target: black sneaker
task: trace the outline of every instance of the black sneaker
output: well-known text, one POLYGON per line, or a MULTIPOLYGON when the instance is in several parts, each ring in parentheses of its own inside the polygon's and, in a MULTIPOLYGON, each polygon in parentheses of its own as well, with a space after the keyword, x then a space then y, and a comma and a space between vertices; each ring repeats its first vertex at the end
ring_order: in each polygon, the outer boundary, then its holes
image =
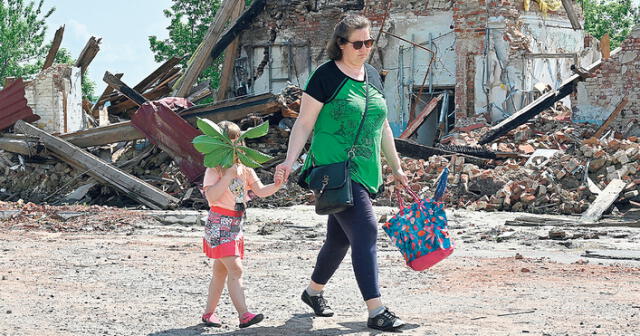
POLYGON ((370 328, 385 331, 394 331, 400 328, 406 324, 403 321, 393 313, 386 308, 382 313, 381 313, 372 318, 369 318, 366 325, 370 328))
POLYGON ((331 309, 330 306, 326 305, 326 301, 322 295, 314 296, 310 296, 305 289, 301 296, 302 301, 311 307, 314 311, 315 315, 323 317, 329 317, 334 315, 334 313, 331 309))

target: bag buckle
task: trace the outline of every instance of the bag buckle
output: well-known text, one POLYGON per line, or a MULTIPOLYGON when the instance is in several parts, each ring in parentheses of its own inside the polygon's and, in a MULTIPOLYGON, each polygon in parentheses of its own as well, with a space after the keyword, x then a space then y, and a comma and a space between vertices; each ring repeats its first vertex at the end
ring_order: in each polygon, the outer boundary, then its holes
POLYGON ((322 179, 322 185, 321 189, 319 193, 322 194, 329 182, 329 177, 328 175, 324 175, 322 179))

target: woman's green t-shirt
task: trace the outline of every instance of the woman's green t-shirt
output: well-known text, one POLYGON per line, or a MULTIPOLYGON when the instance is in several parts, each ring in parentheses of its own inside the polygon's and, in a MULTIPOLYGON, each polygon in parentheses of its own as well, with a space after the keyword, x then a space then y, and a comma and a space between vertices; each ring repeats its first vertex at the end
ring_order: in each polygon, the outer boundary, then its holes
MULTIPOLYGON (((349 150, 353 144, 365 107, 365 81, 359 81, 349 77, 339 70, 334 61, 329 61, 316 69, 312 74, 304 91, 315 99, 324 104, 319 114, 314 127, 310 151, 303 167, 303 171, 314 165, 323 165, 347 160, 349 150)), ((380 158, 382 131, 387 114, 387 108, 383 93, 380 77, 376 70, 371 65, 365 64, 368 80, 368 111, 358 141, 355 147, 352 163, 351 175, 352 179, 366 187, 369 192, 376 193, 383 182, 382 178, 380 158)))

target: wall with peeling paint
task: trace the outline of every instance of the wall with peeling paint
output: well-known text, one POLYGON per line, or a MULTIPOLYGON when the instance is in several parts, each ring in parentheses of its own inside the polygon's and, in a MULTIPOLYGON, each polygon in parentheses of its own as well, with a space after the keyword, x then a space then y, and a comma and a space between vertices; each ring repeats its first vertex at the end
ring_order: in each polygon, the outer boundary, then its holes
POLYGON ((43 71, 33 80, 28 83, 25 87, 25 96, 27 100, 27 104, 33 109, 33 112, 42 118, 34 124, 50 133, 68 133, 77 131, 85 128, 85 120, 82 105, 81 73, 80 68, 67 65, 55 65, 43 71))
POLYGON ((624 97, 628 98, 629 102, 612 124, 611 128, 628 136, 631 135, 640 136, 640 86, 636 83, 640 82, 640 26, 636 26, 626 40, 622 43, 621 47, 613 52, 610 58, 604 59, 594 78, 589 78, 577 84, 577 93, 573 99, 574 106, 573 111, 573 121, 602 124, 621 102, 624 97))
MULTIPOLYGON (((524 55, 540 53, 559 54, 576 53, 581 66, 586 66, 597 59, 598 51, 584 48, 584 31, 573 31, 564 10, 542 14, 536 4, 528 11, 523 10, 523 0, 481 0, 472 2, 459 0, 423 1, 393 1, 384 29, 436 51, 436 59, 431 74, 426 78, 425 87, 434 89, 451 88, 455 105, 456 127, 476 122, 477 116, 487 113, 491 122, 497 122, 523 107, 534 98, 534 85, 540 81, 556 89, 563 79, 571 75, 570 67, 574 59, 548 59, 534 58, 524 55), (431 37, 434 45, 428 46, 431 37)), ((366 15, 372 22, 372 36, 376 37, 386 13, 385 2, 375 1, 323 1, 313 2, 294 0, 286 2, 269 2, 264 12, 241 39, 243 55, 248 61, 253 93, 278 92, 289 82, 304 87, 310 72, 327 60, 323 50, 336 22, 348 11, 366 15)), ((374 54, 373 64, 388 71, 384 88, 389 108, 389 120, 396 135, 405 129, 413 103, 412 95, 422 86, 431 55, 427 52, 383 33, 378 45, 381 51, 374 54)), ((423 103, 418 101, 417 112, 423 103)), ((564 103, 571 105, 567 98, 564 103)))

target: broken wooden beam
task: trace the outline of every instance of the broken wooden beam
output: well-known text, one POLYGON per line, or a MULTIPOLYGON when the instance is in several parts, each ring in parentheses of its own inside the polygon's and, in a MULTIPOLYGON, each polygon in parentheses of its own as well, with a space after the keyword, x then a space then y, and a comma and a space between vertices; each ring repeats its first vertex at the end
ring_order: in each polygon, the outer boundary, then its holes
POLYGON ((166 209, 173 208, 179 200, 159 190, 151 185, 104 162, 95 156, 68 142, 50 134, 34 126, 22 121, 18 121, 15 126, 17 130, 27 135, 38 137, 50 151, 63 160, 73 166, 79 168, 97 179, 108 183, 129 197, 153 209, 166 209))
POLYGON ((81 73, 84 74, 86 70, 99 51, 100 49, 101 38, 97 38, 92 36, 87 43, 81 52, 77 59, 75 66, 81 68, 81 73))
POLYGON ((401 139, 406 139, 410 137, 422 124, 435 108, 440 101, 445 95, 441 94, 436 97, 432 98, 430 102, 426 105, 416 118, 411 121, 403 133, 398 137, 401 139))
POLYGON ((580 20, 577 14, 572 0, 562 0, 562 3, 564 7, 568 17, 573 29, 576 30, 581 30, 582 28, 580 21, 580 20))
MULTIPOLYGON (((136 108, 141 105, 136 102, 132 100, 128 99, 123 102, 113 106, 109 106, 108 109, 109 113, 115 115, 121 114, 129 110, 136 108)), ((166 96, 171 92, 171 88, 165 85, 166 86, 159 87, 146 93, 142 95, 147 101, 152 101, 157 100, 166 96)))
POLYGON ((217 40, 211 49, 209 62, 215 60, 240 33, 251 26, 255 19, 263 10, 266 4, 266 0, 253 0, 250 7, 245 10, 240 17, 233 22, 221 35, 217 40))
POLYGON ((580 218, 580 222, 585 223, 592 223, 597 222, 601 218, 603 213, 615 202, 619 195, 626 186, 626 182, 620 179, 613 179, 597 197, 594 201, 580 218))
POLYGON ((234 8, 239 0, 225 0, 217 11, 215 16, 202 42, 190 60, 189 65, 178 83, 177 88, 174 92, 173 96, 180 97, 187 97, 198 77, 204 69, 212 49, 218 37, 223 30, 234 8))
POLYGON ((486 165, 489 160, 454 152, 432 147, 419 144, 410 140, 395 138, 394 140, 396 148, 399 154, 416 159, 422 159, 427 160, 430 156, 439 155, 439 156, 446 155, 457 155, 465 158, 467 162, 475 164, 482 167, 486 166, 486 165))
MULTIPOLYGON (((223 101, 210 104, 193 106, 180 112, 180 115, 193 125, 197 117, 209 119, 215 122, 219 122, 225 120, 237 121, 251 114, 258 115, 266 115, 280 111, 281 105, 276 96, 270 93, 266 93, 258 95, 238 97, 223 101)), ((79 147, 89 147, 109 144, 122 141, 128 141, 145 138, 144 134, 135 128, 130 121, 126 121, 104 126, 61 135, 60 137, 79 147)))
POLYGON ((27 156, 32 156, 37 155, 43 152, 44 148, 37 137, 32 137, 23 135, 5 134, 0 134, 0 150, 20 154, 27 156))
MULTIPOLYGON (((550 91, 540 97, 509 117, 489 129, 478 142, 481 145, 491 142, 512 130, 525 123, 529 120, 548 108, 552 107, 558 100, 562 99, 573 92, 579 81, 583 79, 581 75, 575 74, 564 81, 558 89, 550 91)), ((586 70, 591 74, 602 65, 602 59, 589 66, 586 70)))
POLYGON ((182 57, 172 57, 166 61, 159 67, 137 84, 133 89, 139 92, 144 92, 151 87, 153 83, 157 81, 174 68, 182 59, 182 57))
POLYGON ((600 126, 596 132, 595 131, 594 137, 599 138, 603 134, 605 130, 607 130, 609 126, 618 116, 624 108, 628 103, 629 101, 627 97, 624 97, 621 102, 617 105, 613 112, 609 115, 605 122, 600 126))
MULTIPOLYGON (((234 72, 234 64, 237 57, 239 44, 239 37, 236 37, 232 42, 227 49, 224 56, 224 60, 222 66, 222 73, 220 77, 216 100, 218 101, 223 100, 227 97, 229 89, 229 85, 234 72)), ((245 5, 244 1, 239 1, 231 16, 231 20, 236 20, 240 15, 244 9, 245 5)))
POLYGON ((579 217, 571 218, 563 218, 547 216, 521 216, 511 220, 505 221, 505 226, 535 227, 553 226, 571 228, 585 228, 608 227, 640 227, 640 222, 636 220, 615 220, 605 219, 597 222, 587 223, 580 222, 579 217))
MULTIPOLYGON (((114 90, 111 86, 107 85, 104 90, 90 110, 90 114, 96 118, 99 118, 99 111, 106 101, 104 98, 111 94, 114 90)), ((114 75, 117 79, 121 79, 123 75, 123 73, 118 73, 114 75)))
POLYGON ((42 70, 49 68, 54 63, 55 59, 63 38, 64 30, 65 26, 63 24, 56 32, 50 48, 43 65, 42 70))
POLYGON ((148 100, 139 93, 132 89, 126 85, 118 78, 112 74, 107 70, 104 75, 103 80, 110 86, 124 95, 138 105, 141 105, 148 101, 148 100))

